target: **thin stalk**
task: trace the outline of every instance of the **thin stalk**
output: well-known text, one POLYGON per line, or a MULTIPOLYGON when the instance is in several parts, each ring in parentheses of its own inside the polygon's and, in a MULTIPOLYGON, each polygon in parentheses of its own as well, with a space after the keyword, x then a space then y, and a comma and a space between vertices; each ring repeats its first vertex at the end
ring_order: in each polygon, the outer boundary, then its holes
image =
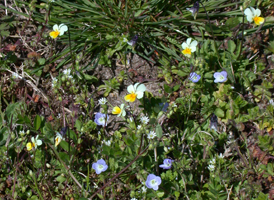
POLYGON ((89 199, 90 199, 94 198, 97 194, 105 188, 113 181, 116 179, 125 171, 145 152, 148 148, 150 146, 147 146, 144 150, 137 155, 127 166, 118 173, 106 183, 92 195, 89 199))
POLYGON ((218 59, 220 58, 220 57, 219 53, 217 49, 217 45, 216 42, 215 37, 212 26, 210 22, 210 20, 206 9, 202 2, 200 2, 200 3, 204 9, 208 20, 209 24, 211 30, 214 43, 214 47, 216 51, 218 59))
POLYGON ((40 198, 42 200, 44 199, 40 192, 38 187, 36 178, 34 174, 33 175, 33 176, 35 187, 40 198))

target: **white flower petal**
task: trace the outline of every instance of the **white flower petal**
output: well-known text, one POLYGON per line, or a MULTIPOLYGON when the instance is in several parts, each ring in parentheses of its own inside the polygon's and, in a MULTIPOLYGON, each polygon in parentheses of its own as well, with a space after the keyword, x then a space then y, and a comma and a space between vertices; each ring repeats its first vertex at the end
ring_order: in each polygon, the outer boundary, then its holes
POLYGON ((66 25, 62 24, 60 26, 59 24, 59 28, 60 34, 58 35, 62 36, 64 33, 64 32, 68 30, 68 27, 66 25))
POLYGON ((246 8, 244 12, 245 15, 248 16, 253 16, 253 14, 251 10, 249 9, 251 8, 246 8))
POLYGON ((127 91, 130 93, 134 93, 135 91, 134 86, 133 85, 129 85, 127 88, 127 91))
POLYGON ((190 46, 191 48, 195 47, 195 49, 198 44, 199 43, 195 40, 191 42, 190 46))
POLYGON ((254 13, 255 16, 260 16, 261 14, 261 10, 260 9, 256 9, 254 13))
POLYGON ((195 52, 196 50, 196 46, 192 46, 194 47, 191 47, 191 52, 195 52))
POLYGON ((187 45, 190 46, 191 40, 193 39, 189 38, 186 40, 187 45))
POLYGON ((185 42, 182 43, 182 48, 185 49, 188 47, 187 43, 185 42))
POLYGON ((250 7, 250 9, 252 13, 253 17, 255 13, 255 9, 252 7, 250 7))
POLYGON ((146 88, 144 84, 140 84, 140 86, 139 84, 136 90, 136 92, 145 92, 146 90, 146 88))
POLYGON ((36 143, 38 146, 42 145, 42 141, 41 140, 37 140, 36 143))
POLYGON ((247 18, 247 19, 249 22, 253 22, 253 16, 252 15, 248 15, 247 18))
POLYGON ((141 99, 143 96, 144 92, 136 92, 137 98, 137 99, 141 99))
POLYGON ((57 24, 56 23, 53 27, 54 32, 55 31, 59 31, 59 28, 57 24))

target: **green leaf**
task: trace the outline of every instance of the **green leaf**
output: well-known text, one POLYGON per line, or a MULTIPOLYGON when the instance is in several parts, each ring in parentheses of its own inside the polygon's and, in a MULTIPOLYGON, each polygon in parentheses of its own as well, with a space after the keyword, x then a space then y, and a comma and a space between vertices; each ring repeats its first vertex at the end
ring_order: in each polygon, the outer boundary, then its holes
POLYGON ((161 138, 163 133, 162 129, 160 124, 157 124, 156 129, 156 134, 158 138, 161 138))
POLYGON ((218 108, 216 108, 215 112, 214 112, 216 116, 221 117, 221 118, 224 117, 224 111, 222 109, 218 108))
POLYGON ((35 130, 38 130, 40 128, 41 122, 41 117, 38 115, 37 114, 34 120, 34 126, 35 130))
POLYGON ((163 197, 165 193, 163 192, 157 192, 157 196, 159 197, 163 197))
POLYGON ((57 177, 56 180, 57 181, 60 183, 62 183, 67 179, 63 176, 61 175, 57 177))
POLYGON ((3 146, 6 142, 6 140, 9 134, 8 133, 8 128, 7 127, 3 127, 0 131, 0 146, 3 146))
MULTIPOLYGON (((69 161, 69 155, 67 153, 63 152, 59 152, 59 155, 62 161, 65 161, 63 162, 68 163, 69 161)), ((60 144, 63 142, 64 142, 63 140, 60 144)))
POLYGON ((240 23, 238 18, 236 17, 231 17, 233 18, 230 18, 226 21, 225 26, 230 29, 231 29, 239 25, 240 23))
POLYGON ((164 91, 167 93, 172 93, 172 88, 170 87, 166 84, 164 84, 164 91))
POLYGON ((236 47, 235 43, 233 42, 235 41, 229 40, 228 43, 228 51, 232 53, 235 51, 236 47))
POLYGON ((39 65, 44 65, 46 60, 43 58, 39 58, 38 61, 39 65))

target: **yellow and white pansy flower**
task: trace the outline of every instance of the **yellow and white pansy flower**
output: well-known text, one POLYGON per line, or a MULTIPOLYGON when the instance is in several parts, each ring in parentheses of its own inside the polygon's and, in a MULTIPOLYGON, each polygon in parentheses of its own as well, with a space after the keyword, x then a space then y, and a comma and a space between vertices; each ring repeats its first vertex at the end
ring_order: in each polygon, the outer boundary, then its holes
POLYGON ((124 108, 124 104, 120 104, 122 105, 120 107, 116 106, 113 108, 112 113, 113 114, 119 115, 118 116, 119 118, 122 114, 123 118, 126 114, 126 112, 124 108))
POLYGON ((55 147, 57 147, 63 138, 61 134, 58 132, 57 133, 55 139, 55 147))
POLYGON ((248 8, 246 8, 244 12, 244 13, 247 17, 247 19, 251 24, 254 20, 254 22, 256 25, 260 25, 264 22, 264 18, 259 16, 261 15, 261 10, 259 9, 255 9, 252 7, 248 8))
POLYGON ((38 139, 38 134, 35 139, 34 137, 31 138, 31 142, 28 142, 26 146, 28 151, 32 150, 34 147, 36 150, 37 146, 38 146, 42 145, 42 141, 38 139))
POLYGON ((182 52, 185 56, 190 57, 191 57, 191 54, 196 51, 196 47, 198 43, 196 40, 194 40, 191 42, 192 39, 190 38, 188 38, 185 43, 184 41, 182 44, 183 51, 182 52))
POLYGON ((129 102, 133 102, 137 99, 141 99, 142 98, 144 93, 146 89, 145 85, 144 84, 136 83, 135 83, 134 87, 133 85, 129 85, 127 88, 127 91, 131 94, 129 94, 124 97, 125 101, 129 102))
POLYGON ((49 34, 51 38, 55 39, 57 36, 61 36, 65 33, 64 32, 68 30, 68 27, 64 24, 60 24, 59 27, 56 23, 53 27, 53 31, 49 34))

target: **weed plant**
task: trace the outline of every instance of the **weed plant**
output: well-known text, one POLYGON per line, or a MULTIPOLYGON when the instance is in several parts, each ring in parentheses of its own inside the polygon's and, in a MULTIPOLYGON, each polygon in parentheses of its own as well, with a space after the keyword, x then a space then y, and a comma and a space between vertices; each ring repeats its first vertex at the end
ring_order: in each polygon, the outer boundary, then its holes
POLYGON ((274 69, 273 2, 269 0, 210 0, 206 1, 128 0, 68 0, 31 1, 15 0, 1 5, 0 44, 1 83, 0 88, 0 194, 4 199, 132 199, 210 199, 214 200, 237 199, 274 199, 274 160, 273 76, 274 69))

